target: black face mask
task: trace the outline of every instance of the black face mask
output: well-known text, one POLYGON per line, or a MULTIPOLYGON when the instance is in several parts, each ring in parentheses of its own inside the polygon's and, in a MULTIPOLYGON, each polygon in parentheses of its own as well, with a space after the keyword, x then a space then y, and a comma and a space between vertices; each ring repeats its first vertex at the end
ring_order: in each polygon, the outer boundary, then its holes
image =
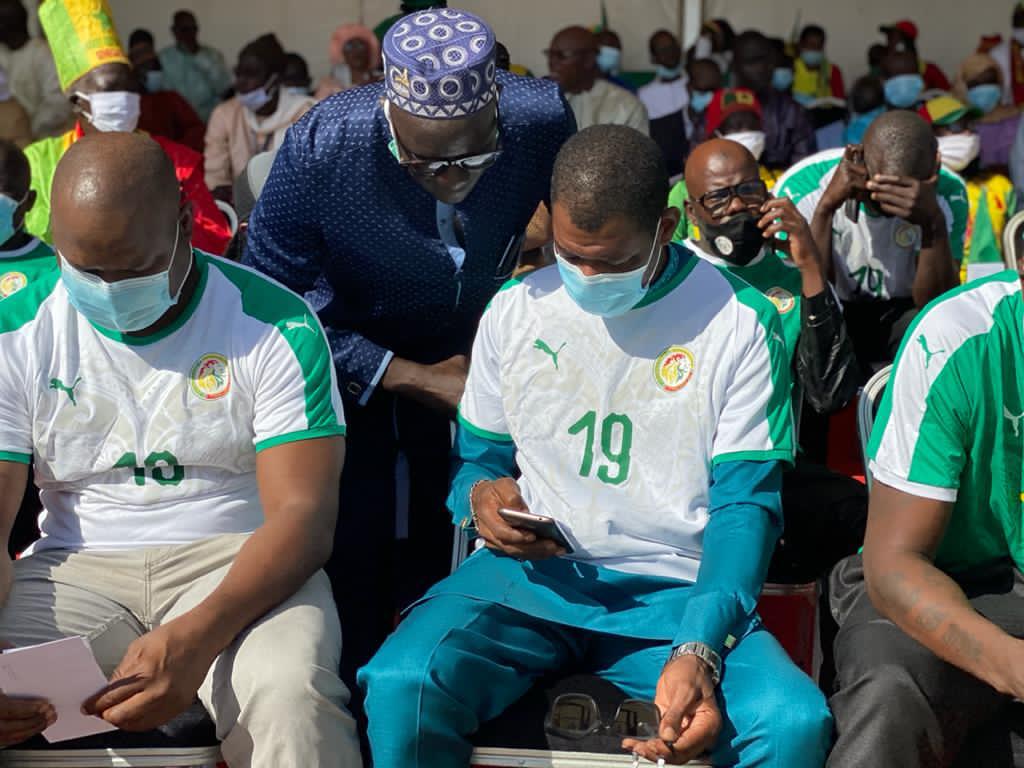
POLYGON ((758 226, 758 217, 748 212, 744 212, 730 217, 726 222, 717 225, 706 222, 700 222, 702 238, 714 254, 730 264, 741 267, 747 265, 756 258, 766 244, 762 231, 758 226))

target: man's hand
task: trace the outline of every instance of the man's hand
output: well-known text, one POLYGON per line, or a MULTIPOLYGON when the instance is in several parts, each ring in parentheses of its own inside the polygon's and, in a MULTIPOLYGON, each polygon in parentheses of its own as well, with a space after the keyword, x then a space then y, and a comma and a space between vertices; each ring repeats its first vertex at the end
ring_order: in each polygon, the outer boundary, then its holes
POLYGON ((38 734, 56 722, 57 718, 56 711, 48 701, 40 699, 11 698, 0 692, 0 747, 6 747, 20 743, 38 734))
POLYGON ((216 656, 203 647, 202 643, 190 638, 190 633, 184 630, 182 619, 178 619, 159 627, 137 639, 129 646, 124 657, 113 674, 109 685, 83 704, 83 712, 98 716, 123 730, 132 731, 150 730, 164 724, 191 706, 198 690, 216 656))
POLYGON ((820 268, 820 258, 818 249, 812 237, 809 225, 790 198, 770 198, 761 208, 762 217, 758 224, 766 239, 772 239, 782 232, 786 232, 789 239, 777 241, 777 247, 789 255, 795 266, 801 269, 812 267, 816 269, 820 268))
POLYGON ((464 355, 457 355, 432 365, 424 365, 400 358, 394 358, 389 365, 381 382, 383 389, 416 401, 433 409, 448 413, 454 413, 461 399, 469 369, 469 359, 464 355))
POLYGON ((775 240, 775 247, 788 254, 796 267, 800 270, 802 278, 802 294, 808 298, 817 295, 825 290, 826 277, 827 271, 807 221, 789 198, 771 198, 761 208, 762 217, 758 225, 763 230, 763 234, 766 239, 776 238, 779 233, 787 232, 788 240, 775 240))
POLYGON ((822 196, 818 207, 824 206, 830 214, 839 210, 848 199, 867 189, 868 175, 862 160, 863 154, 863 148, 859 145, 848 145, 832 179, 822 196))
POLYGON ((909 221, 922 227, 927 235, 932 235, 935 226, 945 226, 944 217, 936 193, 937 175, 923 181, 908 177, 875 174, 867 184, 871 197, 885 214, 909 221))
POLYGON ((564 554, 564 549, 552 540, 538 537, 530 531, 509 525, 498 512, 501 508, 520 511, 528 511, 517 484, 512 478, 502 478, 495 481, 484 482, 474 486, 471 498, 471 507, 475 513, 478 532, 488 547, 522 560, 541 560, 564 554))
POLYGON ((666 665, 657 684, 655 702, 662 714, 658 738, 649 740, 625 739, 621 746, 653 762, 661 759, 670 764, 683 764, 709 751, 714 747, 723 723, 715 695, 711 671, 701 659, 693 655, 680 657, 666 665))

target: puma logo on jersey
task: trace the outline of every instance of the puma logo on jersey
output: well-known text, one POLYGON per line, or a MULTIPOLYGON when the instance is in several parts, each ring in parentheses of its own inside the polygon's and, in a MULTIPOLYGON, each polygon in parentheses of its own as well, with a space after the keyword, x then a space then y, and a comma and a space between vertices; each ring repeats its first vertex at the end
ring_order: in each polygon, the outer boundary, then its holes
POLYGON ((1016 437, 1020 437, 1020 424, 1024 416, 1024 412, 1018 415, 1014 415, 1004 404, 1004 417, 1011 422, 1015 438, 1016 437))
POLYGON ((563 348, 564 349, 568 342, 563 342, 557 351, 553 351, 547 343, 539 338, 535 340, 533 347, 536 349, 541 351, 552 359, 555 369, 559 370, 558 357, 563 348))
POLYGON ((79 376, 70 387, 66 385, 58 378, 52 378, 49 384, 49 388, 56 391, 62 391, 68 396, 69 400, 73 406, 77 406, 77 402, 75 394, 75 390, 82 380, 79 376))
POLYGON ((288 331, 304 328, 314 334, 316 333, 309 323, 310 318, 306 315, 302 322, 292 321, 286 321, 285 326, 288 331))
POLYGON ((923 334, 918 336, 916 340, 922 348, 926 356, 925 368, 927 370, 933 357, 938 354, 944 354, 945 350, 939 350, 931 351, 926 338, 923 334))

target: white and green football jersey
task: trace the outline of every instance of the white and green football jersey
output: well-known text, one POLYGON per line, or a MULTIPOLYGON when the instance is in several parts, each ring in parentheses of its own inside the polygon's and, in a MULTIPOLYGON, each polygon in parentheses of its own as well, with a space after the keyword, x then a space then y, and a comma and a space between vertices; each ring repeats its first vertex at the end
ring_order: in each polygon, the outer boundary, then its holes
POLYGON ((1020 279, 1015 272, 1004 272, 972 282, 939 298, 923 311, 906 335, 880 408, 869 446, 870 468, 876 481, 915 496, 954 503, 953 515, 935 561, 946 570, 959 571, 1010 556, 1024 568, 1024 315, 1020 279))
POLYGON ((318 320, 301 298, 253 270, 197 252, 194 268, 200 270, 200 285, 186 310, 169 328, 147 337, 129 337, 94 326, 72 307, 56 269, 0 304, 0 356, 6 362, 0 371, 0 460, 33 462, 45 510, 40 521, 43 537, 35 548, 113 549, 182 544, 219 534, 251 532, 264 521, 255 474, 257 452, 285 442, 344 434, 344 419, 328 343, 318 320))
MULTIPOLYGON (((832 235, 836 290, 841 300, 885 300, 911 296, 922 239, 921 228, 903 219, 872 215, 861 205, 858 223, 851 222, 842 208, 833 216, 832 235)), ((802 215, 810 221, 843 156, 843 148, 818 153, 798 163, 781 177, 774 190, 774 195, 792 198, 802 215)), ((937 187, 938 202, 946 218, 953 260, 962 261, 969 208, 966 185, 958 175, 943 168, 940 172, 937 187)))
POLYGON ((793 441, 788 358, 777 311, 767 299, 749 285, 675 244, 676 271, 663 277, 639 305, 624 316, 607 319, 582 312, 565 291, 556 267, 540 270, 499 292, 481 321, 459 417, 464 427, 479 436, 515 444, 524 500, 532 512, 559 520, 575 551, 571 557, 619 570, 695 581, 700 563, 703 531, 707 523, 711 472, 715 463, 739 460, 792 461, 793 441))

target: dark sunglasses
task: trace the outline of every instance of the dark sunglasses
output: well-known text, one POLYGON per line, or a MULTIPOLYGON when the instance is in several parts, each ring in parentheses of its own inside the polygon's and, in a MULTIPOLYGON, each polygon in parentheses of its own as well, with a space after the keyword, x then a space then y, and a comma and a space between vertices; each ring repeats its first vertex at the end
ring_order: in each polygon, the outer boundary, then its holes
POLYGON ((766 184, 761 179, 743 181, 736 185, 714 190, 696 199, 712 216, 719 216, 727 210, 733 199, 737 197, 747 205, 759 205, 765 202, 768 192, 766 184))
POLYGON ((400 165, 416 176, 424 178, 434 178, 454 168, 469 172, 482 172, 492 167, 498 160, 503 152, 497 114, 489 143, 496 145, 494 150, 482 153, 476 153, 455 158, 434 159, 418 157, 401 144, 392 126, 392 140, 388 147, 400 165))

